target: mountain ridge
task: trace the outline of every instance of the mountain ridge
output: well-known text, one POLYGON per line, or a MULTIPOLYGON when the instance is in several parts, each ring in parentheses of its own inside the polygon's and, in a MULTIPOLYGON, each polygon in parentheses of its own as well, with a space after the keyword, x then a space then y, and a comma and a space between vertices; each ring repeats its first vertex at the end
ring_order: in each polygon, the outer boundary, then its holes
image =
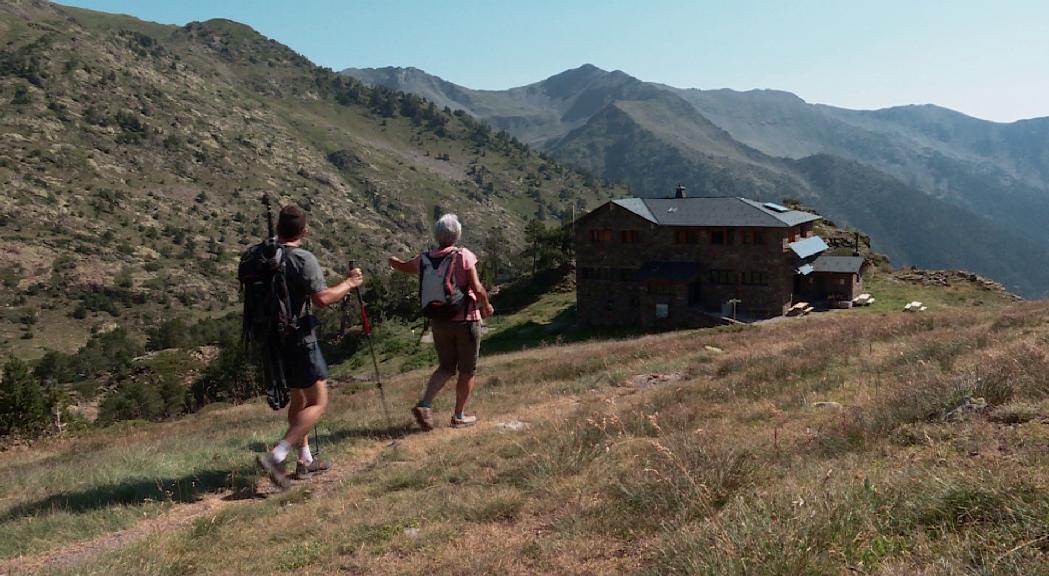
MULTIPOLYGON (((918 231, 902 230, 904 244, 910 236, 924 238, 916 249, 888 251, 895 262, 915 265, 915 254, 924 254, 923 261, 938 260, 941 253, 953 255, 949 266, 991 275, 1028 296, 1049 294, 1049 278, 1033 278, 1028 272, 1030 259, 1049 265, 1049 242, 1040 225, 1049 214, 1049 119, 1035 119, 1006 124, 991 123, 934 105, 897 106, 875 111, 859 111, 807 103, 797 95, 779 90, 711 90, 683 89, 640 81, 621 72, 607 72, 588 64, 532 84, 503 91, 487 91, 488 111, 499 108, 498 97, 525 90, 542 91, 547 80, 566 85, 565 78, 585 80, 574 84, 581 95, 604 74, 603 83, 617 88, 602 92, 604 108, 594 107, 588 136, 588 122, 562 123, 563 109, 531 109, 526 119, 505 105, 500 114, 474 112, 480 118, 522 137, 558 158, 611 179, 628 182, 636 194, 656 196, 666 194, 675 179, 685 180, 700 193, 727 187, 763 197, 786 183, 779 196, 797 196, 818 205, 817 196, 831 192, 804 181, 815 176, 795 162, 812 156, 831 155, 859 163, 840 166, 867 166, 903 184, 890 186, 900 197, 884 200, 907 203, 922 196, 921 203, 982 229, 1003 247, 1020 237, 1027 257, 1019 256, 1020 247, 996 258, 969 256, 918 231), (638 126, 669 146, 657 146, 647 138, 643 144, 632 131, 638 126), (612 99, 634 114, 629 122, 607 108, 612 99), (630 134, 617 147, 608 129, 613 123, 630 134), (629 155, 622 150, 639 145, 647 152, 629 155), (722 135, 697 127, 704 122, 718 128, 722 135), (1005 258, 1013 264, 1003 269, 997 260, 1005 258), (701 178, 717 178, 717 183, 699 183, 701 178), (660 173, 668 169, 680 171, 678 176, 660 173), (678 103, 656 92, 676 96, 678 103), (533 126, 546 118, 547 126, 533 126), (683 113, 682 101, 691 109, 683 113)), ((869 218, 836 199, 833 210, 843 222, 869 218)), ((555 92, 565 101, 572 96, 559 87, 555 92)), ((810 167, 827 165, 816 161, 810 167)))

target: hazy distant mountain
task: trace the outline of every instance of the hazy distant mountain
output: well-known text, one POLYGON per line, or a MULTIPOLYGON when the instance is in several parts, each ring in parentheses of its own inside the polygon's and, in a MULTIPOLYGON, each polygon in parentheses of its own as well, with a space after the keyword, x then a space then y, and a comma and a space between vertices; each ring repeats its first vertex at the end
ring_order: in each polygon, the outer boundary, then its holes
POLYGON ((502 91, 472 91, 416 69, 392 68, 344 71, 362 81, 428 96, 455 109, 461 109, 548 151, 556 158, 607 178, 627 182, 638 195, 664 196, 678 181, 688 184, 695 195, 743 195, 770 199, 801 198, 833 217, 871 232, 877 245, 898 263, 963 268, 989 275, 1030 296, 1049 293, 1049 273, 1039 271, 1049 265, 1049 237, 1043 227, 1049 213, 1049 118, 998 125, 935 106, 908 106, 875 111, 859 111, 809 104, 791 93, 769 90, 748 91, 680 89, 641 81, 620 71, 609 72, 588 64, 529 85, 502 91))
POLYGON ((1002 124, 972 118, 954 111, 930 105, 898 107, 875 111, 857 111, 807 103, 792 94, 774 91, 688 90, 670 89, 692 103, 700 112, 741 141, 771 155, 798 158, 823 152, 853 159, 881 170, 928 194, 1005 223, 1011 223, 1017 231, 1039 242, 1049 242, 1043 225, 1049 215, 1049 118, 1002 124))

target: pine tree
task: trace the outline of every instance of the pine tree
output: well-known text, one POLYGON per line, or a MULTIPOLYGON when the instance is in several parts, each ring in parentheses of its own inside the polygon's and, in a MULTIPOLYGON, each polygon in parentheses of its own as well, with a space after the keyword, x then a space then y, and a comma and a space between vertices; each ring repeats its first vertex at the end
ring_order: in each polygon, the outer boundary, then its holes
POLYGON ((14 433, 32 435, 46 428, 50 415, 49 399, 43 388, 32 374, 27 364, 18 358, 10 358, 3 368, 3 375, 0 381, 0 436, 14 433))

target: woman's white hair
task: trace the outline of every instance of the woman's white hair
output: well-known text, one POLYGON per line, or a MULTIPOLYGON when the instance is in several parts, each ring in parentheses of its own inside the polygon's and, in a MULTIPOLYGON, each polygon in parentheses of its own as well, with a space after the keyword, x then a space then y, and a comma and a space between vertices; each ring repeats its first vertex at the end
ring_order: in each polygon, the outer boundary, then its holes
POLYGON ((461 236, 462 226, 456 214, 445 214, 435 222, 433 230, 434 237, 438 244, 442 247, 453 245, 458 242, 461 236))

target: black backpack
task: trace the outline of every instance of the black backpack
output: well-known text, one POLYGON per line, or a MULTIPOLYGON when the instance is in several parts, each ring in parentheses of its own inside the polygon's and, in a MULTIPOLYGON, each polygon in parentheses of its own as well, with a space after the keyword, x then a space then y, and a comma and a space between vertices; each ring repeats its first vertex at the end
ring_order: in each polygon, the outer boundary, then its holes
POLYGON ((243 313, 242 324, 243 338, 246 344, 256 346, 259 350, 263 376, 266 382, 268 404, 275 410, 285 407, 290 399, 283 363, 280 352, 285 346, 294 345, 308 314, 308 297, 299 310, 293 310, 287 280, 288 256, 292 249, 280 243, 273 237, 249 248, 242 254, 238 268, 238 276, 243 294, 243 313))

